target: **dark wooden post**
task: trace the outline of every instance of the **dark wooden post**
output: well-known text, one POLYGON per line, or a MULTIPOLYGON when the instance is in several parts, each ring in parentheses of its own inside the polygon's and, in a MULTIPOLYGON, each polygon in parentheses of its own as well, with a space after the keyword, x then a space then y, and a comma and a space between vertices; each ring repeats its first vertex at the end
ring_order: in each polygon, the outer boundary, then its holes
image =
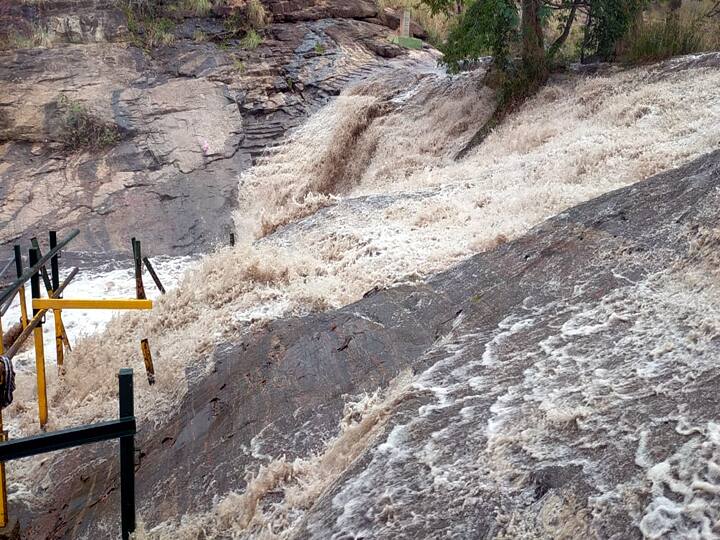
POLYGON ((143 257, 143 261, 155 284, 158 289, 162 294, 166 294, 166 291, 154 269, 150 261, 147 257, 143 257))
POLYGON ((146 299, 146 295, 142 278, 142 261, 141 242, 132 237, 133 254, 135 271, 136 291, 136 295, 137 299, 146 299))
MULTIPOLYGON (((120 437, 120 459, 121 523, 123 540, 129 540, 131 533, 135 531, 136 524, 135 507, 134 449, 134 435, 120 437)), ((133 378, 133 369, 124 368, 119 371, 119 419, 134 417, 133 378)))

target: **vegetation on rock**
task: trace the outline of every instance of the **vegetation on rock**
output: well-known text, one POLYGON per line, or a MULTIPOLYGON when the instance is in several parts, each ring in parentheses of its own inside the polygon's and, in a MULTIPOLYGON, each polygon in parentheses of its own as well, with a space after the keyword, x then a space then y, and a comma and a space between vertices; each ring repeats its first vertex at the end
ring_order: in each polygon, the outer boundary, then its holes
POLYGON ((120 139, 120 132, 117 126, 104 120, 93 114, 82 104, 69 98, 63 94, 57 100, 58 106, 62 113, 60 124, 61 141, 66 149, 70 151, 88 150, 98 150, 115 145, 120 139))

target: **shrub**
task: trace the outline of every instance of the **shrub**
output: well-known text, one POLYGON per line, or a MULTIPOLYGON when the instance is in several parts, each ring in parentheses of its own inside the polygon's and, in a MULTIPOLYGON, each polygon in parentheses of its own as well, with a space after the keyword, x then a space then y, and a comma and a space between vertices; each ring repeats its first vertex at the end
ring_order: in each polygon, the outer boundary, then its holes
POLYGON ((202 17, 206 16, 210 12, 212 8, 212 4, 210 0, 182 0, 180 8, 184 12, 195 16, 202 17))
POLYGON ((257 31, 251 28, 242 39, 240 42, 241 47, 248 50, 253 50, 263 43, 263 39, 257 31))
POLYGON ((256 31, 265 28, 270 21, 270 17, 260 0, 226 0, 226 5, 229 9, 230 15, 226 17, 224 24, 227 31, 232 34, 235 35, 252 30, 256 31))
MULTIPOLYGON (((27 24, 13 24, 12 20, 6 29, 0 29, 0 50, 21 49, 39 47, 51 47, 52 43, 48 32, 44 27, 27 24)), ((0 19, 0 24, 4 24, 4 20, 0 19)))
POLYGON ((246 9, 247 19, 252 29, 261 29, 268 25, 269 19, 268 15, 262 3, 258 0, 248 0, 246 9))
POLYGON ((201 43, 207 41, 207 35, 203 31, 198 29, 194 31, 193 36, 193 41, 197 43, 201 43))
POLYGON ((169 45, 173 43, 175 38, 173 32, 176 24, 171 20, 163 17, 164 18, 153 19, 149 19, 144 22, 144 27, 145 31, 144 38, 145 45, 149 48, 153 48, 162 45, 169 45))
POLYGON ((107 122, 89 112, 82 104, 71 100, 62 94, 57 100, 58 106, 62 113, 60 127, 62 143, 67 150, 74 151, 85 149, 97 150, 114 145, 120 140, 120 131, 116 125, 107 122))
POLYGON ((717 33, 709 31, 701 19, 688 17, 668 16, 664 20, 643 22, 631 30, 620 45, 620 59, 629 63, 640 63, 658 61, 674 56, 699 52, 712 49, 718 44, 712 42, 717 33))

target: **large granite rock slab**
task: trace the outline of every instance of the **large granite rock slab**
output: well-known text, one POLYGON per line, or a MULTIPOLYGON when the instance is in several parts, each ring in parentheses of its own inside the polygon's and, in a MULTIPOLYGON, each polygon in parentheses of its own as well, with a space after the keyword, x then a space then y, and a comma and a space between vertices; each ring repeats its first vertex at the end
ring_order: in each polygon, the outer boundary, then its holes
MULTIPOLYGON (((184 402, 161 429, 141 425, 138 443, 137 483, 139 511, 148 526, 212 507, 214 497, 245 486, 245 474, 272 456, 304 456, 323 449, 323 440, 337 432, 346 395, 383 387, 404 368, 416 373, 413 382, 394 403, 383 435, 368 441, 366 451, 344 471, 328 471, 334 482, 304 514, 293 535, 300 538, 361 537, 383 538, 462 537, 626 538, 693 531, 717 520, 718 507, 711 491, 720 481, 711 468, 720 452, 715 422, 720 412, 716 390, 720 304, 717 300, 720 184, 720 151, 687 166, 593 200, 548 220, 517 240, 475 257, 423 283, 370 292, 364 299, 341 310, 275 322, 218 348, 212 359, 214 373, 193 383, 184 402), (261 437, 262 453, 252 446, 261 437)), ((52 462, 53 491, 46 494, 43 512, 14 506, 29 537, 110 537, 118 522, 117 465, 112 446, 66 453, 52 462)))

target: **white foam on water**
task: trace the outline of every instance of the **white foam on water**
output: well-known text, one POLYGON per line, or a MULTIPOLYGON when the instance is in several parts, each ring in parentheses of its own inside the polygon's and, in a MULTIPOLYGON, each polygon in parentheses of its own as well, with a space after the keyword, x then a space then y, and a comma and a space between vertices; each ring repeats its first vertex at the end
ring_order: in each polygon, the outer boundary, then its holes
MULTIPOLYGON (((494 93, 481 84, 482 73, 452 78, 433 72, 414 78, 395 71, 350 90, 323 109, 239 179, 238 247, 222 249, 202 261, 173 291, 158 300, 152 313, 124 314, 102 333, 81 340, 68 358, 63 384, 50 379, 51 429, 112 417, 116 410, 114 373, 136 355, 139 338, 148 337, 156 352, 157 383, 152 389, 137 385, 137 418, 148 429, 161 423, 187 392, 186 366, 196 366, 196 377, 211 369, 215 344, 236 339, 257 319, 306 314, 350 304, 372 288, 416 281, 522 234, 541 221, 579 203, 673 167, 718 148, 717 124, 720 119, 720 70, 698 67, 664 73, 652 66, 588 77, 564 77, 548 84, 462 161, 452 159, 493 111, 494 93)), ((562 438, 561 426, 574 426, 584 434, 581 447, 592 450, 605 443, 635 455, 636 427, 623 420, 622 409, 674 385, 689 384, 709 365, 709 358, 687 341, 674 315, 698 305, 687 317, 707 316, 716 305, 680 287, 672 293, 687 303, 676 304, 669 292, 673 285, 662 281, 628 285, 626 296, 583 308, 539 307, 515 314, 524 333, 551 316, 559 317, 556 332, 520 356, 499 342, 469 358, 478 337, 470 328, 456 331, 446 344, 448 356, 406 390, 433 396, 415 420, 393 428, 397 435, 371 463, 336 495, 337 503, 366 499, 372 519, 387 519, 385 533, 431 524, 449 535, 467 535, 463 521, 444 523, 436 512, 413 516, 412 524, 392 517, 392 505, 410 504, 421 490, 402 471, 438 489, 434 496, 465 502, 474 489, 533 497, 524 482, 522 454, 550 463, 558 461, 591 468, 591 460, 562 438), (630 325, 629 336, 598 358, 589 343, 622 325, 630 325), (437 441, 450 436, 450 423, 472 447, 458 456, 437 441), (412 438, 437 417, 447 417, 428 447, 412 438), (396 473, 399 488, 379 510, 372 501, 388 499, 381 478, 396 473), (664 314, 658 319, 639 298, 657 297, 664 314), (620 350, 633 351, 645 364, 627 363, 620 350), (416 471, 411 455, 420 455, 427 466, 416 471), (657 353, 648 358, 647 345, 652 343, 657 353), (625 361, 619 371, 610 361, 625 361)), ((33 381, 20 374, 17 400, 7 413, 17 434, 36 431, 33 381)), ((239 494, 218 511, 236 531, 248 527, 257 515, 236 508, 257 509, 260 491, 239 494)), ((293 465, 279 461, 252 485, 277 485, 296 473, 293 465)), ((362 531, 377 522, 359 517, 360 508, 343 513, 337 530, 362 531)), ((526 517, 498 508, 495 513, 506 529, 526 527, 526 517)), ((303 508, 291 505, 279 530, 289 531, 303 508)), ((628 497, 596 471, 598 490, 628 497)), ((568 509, 556 501, 548 510, 555 517, 568 509)), ((164 524, 168 536, 175 525, 164 524)))

